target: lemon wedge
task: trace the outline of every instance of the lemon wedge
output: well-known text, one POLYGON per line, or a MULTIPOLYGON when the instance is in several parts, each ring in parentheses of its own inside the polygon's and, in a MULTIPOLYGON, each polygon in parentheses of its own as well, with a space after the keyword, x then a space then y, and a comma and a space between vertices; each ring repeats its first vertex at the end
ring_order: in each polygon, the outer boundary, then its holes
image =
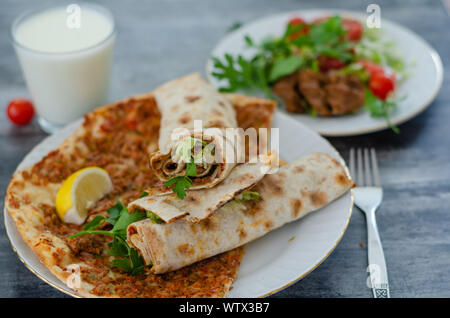
POLYGON ((112 182, 106 170, 98 167, 86 167, 88 168, 81 169, 69 176, 63 183, 57 193, 56 200, 56 209, 59 216, 65 223, 70 223, 78 225, 82 224, 86 220, 88 209, 94 205, 98 200, 111 191, 113 187, 112 182))

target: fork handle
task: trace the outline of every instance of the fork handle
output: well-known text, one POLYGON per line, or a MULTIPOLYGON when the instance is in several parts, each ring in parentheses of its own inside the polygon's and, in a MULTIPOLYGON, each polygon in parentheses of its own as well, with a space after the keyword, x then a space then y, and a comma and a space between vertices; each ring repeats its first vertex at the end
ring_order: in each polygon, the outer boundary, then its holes
POLYGON ((368 247, 368 260, 369 266, 367 270, 370 274, 370 286, 373 292, 374 298, 390 298, 387 270, 383 249, 377 227, 375 215, 375 209, 366 214, 367 221, 368 247))

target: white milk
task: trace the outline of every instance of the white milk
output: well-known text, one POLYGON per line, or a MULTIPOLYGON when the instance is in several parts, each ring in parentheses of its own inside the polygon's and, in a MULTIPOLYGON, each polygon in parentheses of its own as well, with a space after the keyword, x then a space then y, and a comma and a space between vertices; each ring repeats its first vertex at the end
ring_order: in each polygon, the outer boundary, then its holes
POLYGON ((39 117, 39 122, 44 129, 50 132, 80 117, 94 108, 106 104, 109 83, 110 69, 115 33, 113 18, 107 10, 94 4, 82 4, 80 8, 55 7, 28 14, 16 20, 12 27, 12 35, 16 51, 23 70, 25 79, 39 117))

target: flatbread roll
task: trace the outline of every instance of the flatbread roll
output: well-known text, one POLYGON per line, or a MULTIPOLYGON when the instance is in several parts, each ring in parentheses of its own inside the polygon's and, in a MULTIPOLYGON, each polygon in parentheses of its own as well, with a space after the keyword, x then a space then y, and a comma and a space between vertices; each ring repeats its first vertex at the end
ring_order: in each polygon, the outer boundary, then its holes
MULTIPOLYGON (((226 178, 237 163, 242 163, 245 159, 245 144, 243 144, 241 135, 236 131, 237 125, 236 112, 230 101, 221 94, 213 87, 201 78, 199 74, 195 73, 169 82, 156 89, 154 95, 161 114, 161 123, 159 139, 159 151, 150 154, 150 167, 162 182, 180 176, 185 176, 187 164, 190 158, 188 153, 188 158, 183 157, 180 152, 196 139, 201 147, 198 153, 202 151, 209 155, 195 161, 198 174, 192 178, 192 184, 190 190, 212 187, 226 178)), ((189 145, 189 150, 194 145, 189 145)))
POLYGON ((144 210, 152 213, 164 222, 169 223, 184 218, 188 221, 196 223, 206 218, 226 203, 232 200, 242 192, 252 187, 265 176, 271 167, 269 162, 260 161, 256 163, 248 163, 236 166, 225 180, 213 188, 208 188, 197 191, 189 191, 184 199, 180 200, 175 194, 162 195, 150 195, 131 202, 128 206, 130 212, 136 209, 144 210))
POLYGON ((183 219, 170 223, 158 224, 149 219, 143 220, 130 225, 127 230, 128 244, 137 249, 148 265, 152 264, 152 271, 157 274, 175 270, 232 249, 252 241, 285 224, 299 219, 311 212, 319 209, 342 195, 352 187, 353 183, 344 170, 330 155, 317 153, 297 160, 279 169, 277 173, 267 175, 251 190, 258 193, 260 198, 248 201, 231 201, 207 218, 195 224, 183 219))

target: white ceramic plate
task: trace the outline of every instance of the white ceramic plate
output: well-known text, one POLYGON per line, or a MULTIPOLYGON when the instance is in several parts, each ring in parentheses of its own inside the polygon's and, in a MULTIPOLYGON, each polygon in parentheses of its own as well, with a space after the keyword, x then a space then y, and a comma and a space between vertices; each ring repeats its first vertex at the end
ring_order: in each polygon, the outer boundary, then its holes
MULTIPOLYGON (((441 86, 443 78, 443 71, 441 59, 436 51, 420 37, 411 31, 397 24, 382 18, 381 23, 381 28, 386 35, 386 39, 394 41, 400 51, 404 54, 405 60, 416 63, 411 69, 411 77, 397 87, 397 97, 407 97, 399 103, 397 108, 390 120, 395 124, 400 124, 412 118, 420 113, 433 101, 441 86)), ((346 17, 352 17, 365 22, 366 16, 360 13, 337 10, 302 10, 279 14, 263 18, 247 24, 223 38, 213 50, 211 56, 222 58, 226 52, 234 56, 241 55, 248 57, 252 55, 251 51, 245 48, 244 36, 249 35, 257 44, 268 35, 281 35, 284 31, 288 20, 294 16, 299 16, 311 22, 314 18, 336 14, 346 17)), ((321 134, 328 136, 338 136, 355 135, 378 131, 389 128, 384 119, 371 118, 368 112, 362 110, 355 114, 337 117, 313 117, 303 114, 288 114, 291 116, 321 134)), ((210 82, 217 87, 227 85, 211 76, 213 69, 213 62, 209 60, 206 66, 206 73, 210 82)))
MULTIPOLYGON (((309 215, 302 219, 270 233, 262 238, 248 245, 238 276, 230 293, 229 297, 257 297, 269 295, 286 287, 307 275, 321 263, 335 248, 344 234, 350 219, 353 203, 352 193, 348 192, 343 196, 322 209, 309 215), (292 237, 296 238, 289 242, 292 237)), ((277 113, 274 119, 274 127, 283 127, 279 130, 280 138, 280 155, 284 160, 291 161, 314 152, 328 153, 345 166, 345 163, 337 152, 326 140, 310 129, 285 114, 277 113)), ((79 296, 61 282, 42 264, 34 253, 22 239, 16 228, 15 223, 4 208, 5 229, 12 245, 18 256, 31 271, 48 283, 61 291, 74 296, 79 296)), ((52 135, 45 139, 32 150, 16 168, 20 169, 32 165, 57 146, 79 126, 81 122, 75 122, 56 134, 52 135)))

